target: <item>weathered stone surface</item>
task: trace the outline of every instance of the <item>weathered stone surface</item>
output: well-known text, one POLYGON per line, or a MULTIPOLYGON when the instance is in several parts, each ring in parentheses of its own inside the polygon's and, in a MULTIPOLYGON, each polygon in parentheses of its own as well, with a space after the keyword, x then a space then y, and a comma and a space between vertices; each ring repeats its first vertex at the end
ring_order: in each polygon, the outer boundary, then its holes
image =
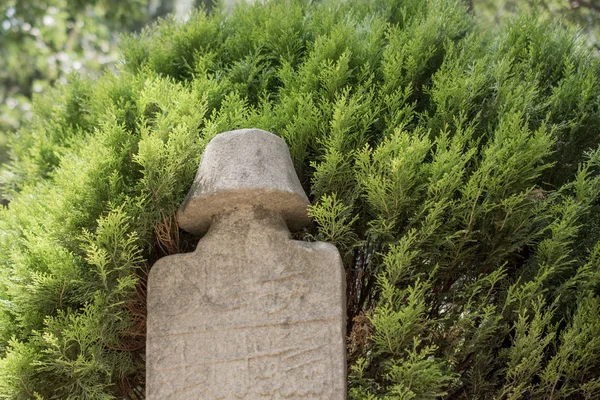
POLYGON ((177 216, 180 227, 186 231, 200 235, 208 229, 211 219, 220 212, 238 205, 251 205, 258 206, 281 213, 290 228, 294 230, 307 224, 309 220, 306 214, 306 208, 309 203, 296 174, 285 142, 272 133, 257 129, 241 129, 220 134, 213 138, 204 151, 194 184, 183 203, 177 216))
POLYGON ((152 400, 235 399, 344 399, 346 391, 344 269, 338 252, 334 245, 291 240, 288 227, 306 223, 306 199, 293 170, 286 147, 281 151, 282 140, 265 131, 246 130, 223 133, 214 139, 204 153, 196 184, 180 210, 179 217, 193 231, 202 231, 205 223, 211 225, 195 252, 166 257, 156 262, 150 273, 148 287, 147 379, 147 399, 152 400), (295 211, 281 199, 288 195, 305 200, 295 202, 295 211), (225 157, 239 164, 237 169, 214 157, 225 157), (238 146, 247 139, 250 143, 246 147, 246 161, 238 146), (243 186, 246 197, 236 191, 238 186, 243 186), (286 173, 269 171, 273 168, 287 169, 286 173), (266 175, 272 177, 262 182, 257 175, 266 175), (193 221, 197 218, 208 221, 197 225, 193 221), (263 196, 251 196, 255 192, 263 192, 263 196), (233 155, 228 150, 233 146, 236 150, 233 155), (269 196, 277 201, 268 203, 269 196), (298 213, 302 219, 293 220, 298 213))

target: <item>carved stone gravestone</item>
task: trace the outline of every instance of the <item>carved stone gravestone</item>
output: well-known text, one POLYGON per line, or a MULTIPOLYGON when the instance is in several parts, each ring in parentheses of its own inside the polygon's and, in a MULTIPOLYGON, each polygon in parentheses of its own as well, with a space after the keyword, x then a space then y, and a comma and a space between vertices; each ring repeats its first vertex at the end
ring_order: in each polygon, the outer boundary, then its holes
POLYGON ((298 229, 309 222, 306 212, 308 201, 295 173, 287 147, 281 139, 271 133, 255 129, 245 129, 218 134, 208 145, 203 155, 194 185, 178 212, 178 222, 184 230, 203 236, 194 252, 161 258, 151 269, 148 286, 147 358, 147 399, 152 400, 269 399, 344 399, 346 391, 345 334, 345 282, 343 266, 337 249, 331 244, 296 241, 291 239, 289 229, 298 229))

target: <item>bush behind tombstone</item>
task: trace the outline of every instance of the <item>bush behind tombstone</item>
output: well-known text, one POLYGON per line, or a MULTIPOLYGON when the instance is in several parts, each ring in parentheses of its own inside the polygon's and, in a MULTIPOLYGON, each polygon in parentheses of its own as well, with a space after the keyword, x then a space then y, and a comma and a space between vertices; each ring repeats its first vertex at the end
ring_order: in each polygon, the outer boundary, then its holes
POLYGON ((6 184, 13 196, 9 208, 0 212, 0 353, 0 399, 54 398, 91 399, 132 398, 143 393, 146 272, 158 257, 192 249, 196 240, 178 230, 173 214, 191 185, 203 146, 218 132, 251 126, 278 133, 288 144, 299 175, 313 203, 314 226, 301 236, 335 243, 344 255, 348 281, 348 339, 350 398, 596 398, 600 392, 600 252, 598 224, 600 99, 599 61, 571 31, 525 14, 490 34, 468 15, 462 2, 445 0, 314 2, 297 0, 239 7, 230 14, 197 12, 185 25, 166 20, 123 42, 123 64, 118 75, 107 74, 95 83, 80 78, 35 101, 33 120, 20 130, 6 184))

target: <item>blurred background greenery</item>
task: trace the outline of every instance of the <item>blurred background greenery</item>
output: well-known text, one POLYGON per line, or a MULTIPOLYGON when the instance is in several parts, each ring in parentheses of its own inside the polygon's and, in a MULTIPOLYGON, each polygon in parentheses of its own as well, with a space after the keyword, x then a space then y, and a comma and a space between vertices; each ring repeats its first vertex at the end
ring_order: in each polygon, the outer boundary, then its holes
POLYGON ((6 162, 8 157, 6 148, 8 139, 31 114, 31 101, 34 96, 52 86, 66 83, 70 74, 77 73, 93 78, 99 76, 104 70, 113 68, 118 59, 117 43, 120 35, 138 31, 153 20, 171 13, 182 18, 193 7, 202 4, 203 0, 0 0, 0 163, 6 162))
POLYGON ((600 0, 466 0, 468 5, 475 15, 491 24, 495 24, 506 18, 509 18, 519 12, 536 9, 550 19, 562 19, 565 23, 579 28, 581 33, 587 36, 587 40, 590 46, 593 46, 597 51, 600 50, 600 0))
MULTIPOLYGON (((116 44, 119 33, 137 29, 147 21, 148 15, 146 0, 1 0, 0 5, 0 116, 0 145, 5 146, 9 134, 17 130, 20 124, 30 116, 31 100, 34 94, 43 92, 50 86, 66 82, 69 74, 74 72, 96 77, 105 68, 109 68, 117 61, 116 44)), ((0 161, 6 161, 6 152, 4 148, 0 152, 0 161)))
MULTIPOLYGON (((32 97, 52 86, 67 82, 69 74, 76 73, 94 77, 113 67, 118 60, 117 43, 121 34, 139 31, 147 24, 170 13, 183 20, 191 8, 202 5, 211 8, 212 0, 0 0, 0 164, 7 161, 8 155, 6 147, 8 139, 30 115, 32 97)), ((600 0, 465 0, 467 5, 477 17, 489 23, 490 29, 501 20, 510 17, 520 11, 534 8, 552 19, 560 18, 568 24, 580 27, 581 34, 585 35, 590 46, 600 49, 600 0)), ((225 0, 230 4, 236 0, 225 0)))

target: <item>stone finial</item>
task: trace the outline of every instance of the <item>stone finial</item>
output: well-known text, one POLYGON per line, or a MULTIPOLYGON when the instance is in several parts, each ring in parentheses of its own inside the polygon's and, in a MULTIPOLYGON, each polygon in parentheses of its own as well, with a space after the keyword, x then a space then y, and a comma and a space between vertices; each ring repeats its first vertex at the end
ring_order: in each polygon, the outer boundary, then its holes
POLYGON ((346 394, 345 329, 345 274, 339 253, 333 245, 321 242, 311 243, 292 240, 288 228, 298 228, 307 222, 306 209, 308 202, 295 174, 287 148, 282 140, 270 133, 254 129, 221 133, 211 141, 204 152, 195 184, 178 212, 180 227, 197 234, 205 233, 194 252, 164 257, 154 264, 148 278, 148 306, 146 360, 147 364, 147 400, 265 400, 270 399, 343 400, 346 394))
POLYGON ((180 228, 200 236, 207 231, 213 217, 228 209, 243 205, 257 206, 281 214, 291 230, 296 230, 310 223, 307 213, 308 200, 295 172, 287 145, 281 138, 269 132, 258 129, 241 129, 220 134, 211 140, 205 150, 192 188, 178 211, 177 217, 180 228))

